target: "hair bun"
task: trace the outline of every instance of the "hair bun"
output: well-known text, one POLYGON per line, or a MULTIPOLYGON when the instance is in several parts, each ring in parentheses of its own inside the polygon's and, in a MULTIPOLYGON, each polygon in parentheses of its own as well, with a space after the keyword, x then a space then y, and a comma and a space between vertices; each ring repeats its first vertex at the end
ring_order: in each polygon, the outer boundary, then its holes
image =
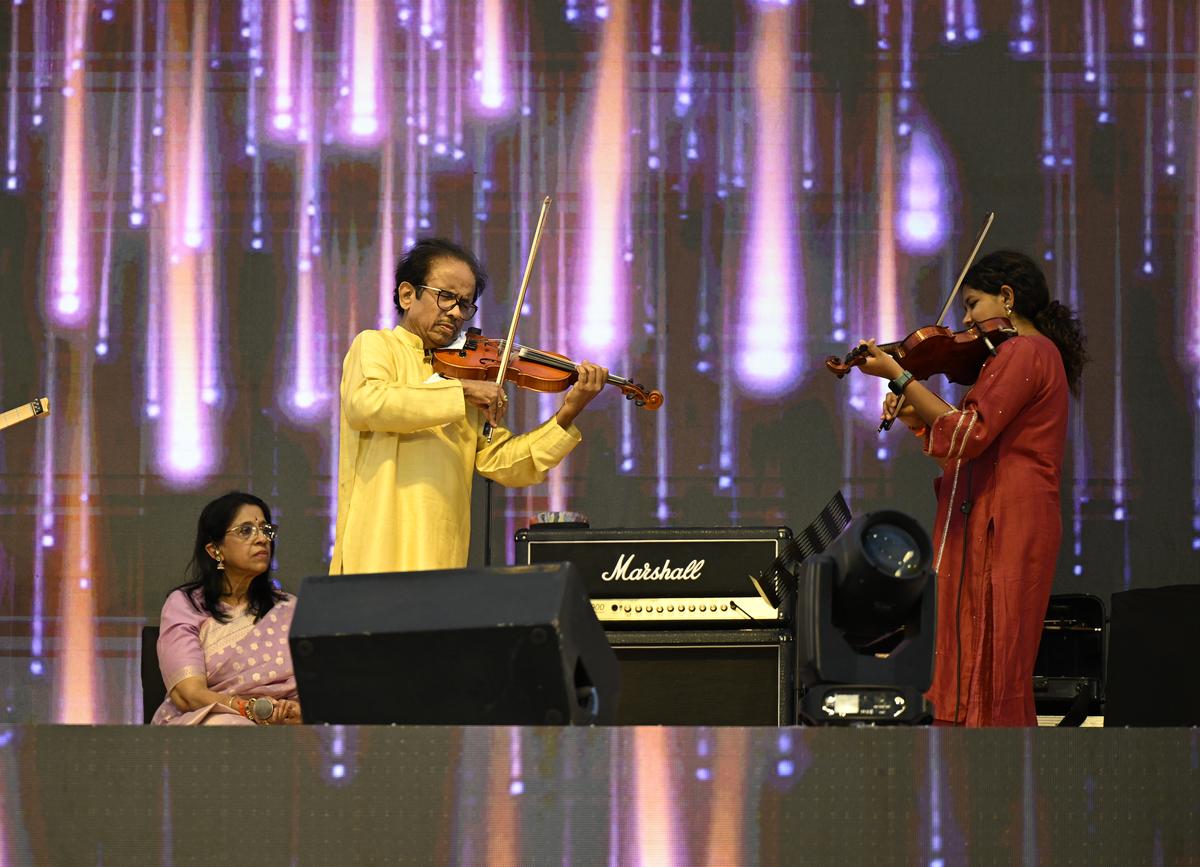
POLYGON ((1048 320, 1055 319, 1069 319, 1071 315, 1070 309, 1056 299, 1052 299, 1037 315, 1038 319, 1048 320))

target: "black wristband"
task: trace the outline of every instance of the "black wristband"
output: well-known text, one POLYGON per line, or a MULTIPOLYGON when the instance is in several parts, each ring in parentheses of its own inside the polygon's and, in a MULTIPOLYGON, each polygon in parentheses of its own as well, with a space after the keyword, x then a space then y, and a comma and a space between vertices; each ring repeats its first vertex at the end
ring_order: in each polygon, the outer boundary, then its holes
POLYGON ((912 372, 905 369, 899 376, 893 379, 888 382, 888 387, 895 395, 901 395, 910 382, 914 379, 912 372))

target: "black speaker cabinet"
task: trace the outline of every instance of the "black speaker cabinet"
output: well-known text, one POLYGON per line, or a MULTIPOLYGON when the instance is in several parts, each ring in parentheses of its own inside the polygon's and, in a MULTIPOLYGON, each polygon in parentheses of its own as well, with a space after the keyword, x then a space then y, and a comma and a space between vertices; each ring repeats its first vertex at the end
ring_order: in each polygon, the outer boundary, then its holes
POLYGON ((620 664, 622 695, 615 722, 624 725, 716 725, 769 726, 794 725, 794 641, 786 630, 764 629, 677 631, 609 631, 608 638, 620 664))
POLYGON ((289 640, 305 722, 351 724, 369 723, 523 725, 612 723, 615 718, 619 678, 617 661, 584 593, 581 579, 569 563, 519 567, 311 577, 302 582, 289 640))
POLYGON ((1196 689, 1195 658, 1197 626, 1200 622, 1200 583, 1125 591, 1112 594, 1108 636, 1105 726, 1200 726, 1200 690, 1196 689))
POLYGON ((1093 714, 1102 714, 1104 651, 1106 615, 1102 599, 1086 594, 1061 594, 1050 596, 1034 668, 1033 687, 1038 715, 1067 714, 1073 706, 1093 714))

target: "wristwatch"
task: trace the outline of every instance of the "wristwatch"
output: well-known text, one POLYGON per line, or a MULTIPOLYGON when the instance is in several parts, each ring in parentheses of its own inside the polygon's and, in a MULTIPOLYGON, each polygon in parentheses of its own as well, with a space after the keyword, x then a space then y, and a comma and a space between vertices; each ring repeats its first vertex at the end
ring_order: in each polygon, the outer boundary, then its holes
POLYGON ((249 711, 254 721, 261 723, 269 720, 273 712, 274 704, 270 698, 260 697, 251 700, 249 703, 249 711))
POLYGON ((895 395, 901 395, 909 383, 915 378, 912 371, 904 370, 900 375, 888 382, 888 387, 895 395))

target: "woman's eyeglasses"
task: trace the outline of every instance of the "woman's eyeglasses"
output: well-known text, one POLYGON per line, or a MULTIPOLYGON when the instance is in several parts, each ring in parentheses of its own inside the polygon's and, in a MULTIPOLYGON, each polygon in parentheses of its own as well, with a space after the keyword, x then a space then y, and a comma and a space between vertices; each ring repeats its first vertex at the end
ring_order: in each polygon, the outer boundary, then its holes
POLYGON ((248 541, 252 539, 256 533, 261 533, 269 541, 274 541, 278 532, 278 525, 266 523, 261 524, 245 523, 231 528, 227 530, 226 535, 232 535, 243 541, 248 541))
POLYGON ((437 305, 442 312, 449 312, 457 305, 464 321, 470 320, 476 314, 478 307, 475 303, 463 300, 455 293, 422 284, 417 284, 416 289, 426 289, 434 293, 437 305))

